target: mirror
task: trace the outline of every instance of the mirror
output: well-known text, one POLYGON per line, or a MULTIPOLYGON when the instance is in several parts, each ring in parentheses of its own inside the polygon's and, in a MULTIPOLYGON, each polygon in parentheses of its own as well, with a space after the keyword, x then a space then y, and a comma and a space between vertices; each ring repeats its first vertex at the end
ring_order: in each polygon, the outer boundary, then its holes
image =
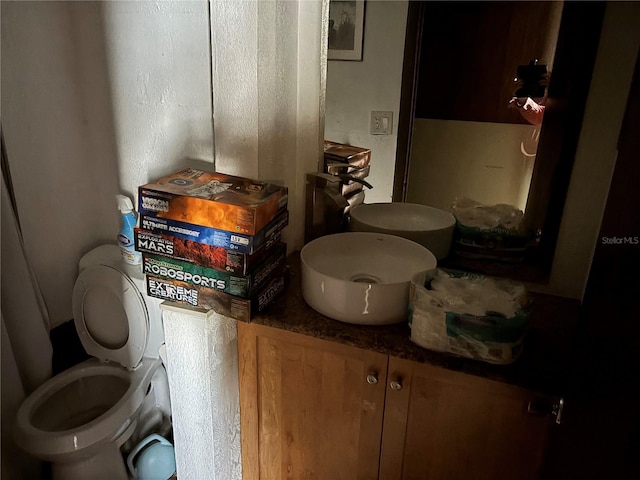
MULTIPOLYGON (((380 191, 373 201, 403 201, 434 206, 448 210, 452 200, 465 196, 486 204, 508 203, 525 211, 526 229, 540 234, 524 265, 499 265, 496 261, 473 266, 474 270, 517 276, 531 265, 536 272, 524 276, 543 283, 549 272, 576 147, 597 46, 604 7, 602 3, 588 4, 571 2, 486 2, 393 2, 385 8, 406 9, 406 34, 401 55, 402 73, 396 85, 400 92, 400 109, 394 128, 396 135, 392 198, 381 200, 380 191), (534 58, 549 68, 548 100, 542 125, 532 125, 509 103, 517 87, 514 81, 519 65, 525 65, 534 58)), ((374 177, 375 169, 389 160, 376 152, 376 147, 389 139, 351 135, 335 138, 336 125, 341 121, 343 130, 354 129, 344 111, 332 105, 331 92, 334 76, 342 75, 342 85, 349 85, 344 72, 366 70, 366 66, 329 61, 327 77, 327 118, 326 139, 372 148, 372 182, 375 188, 387 188, 374 177)), ((373 13, 379 12, 385 2, 366 1, 363 63, 382 50, 366 37, 378 27, 373 13)), ((379 78, 387 73, 381 68, 378 75, 358 79, 361 91, 377 90, 382 95, 379 78)), ((385 18, 389 38, 393 35, 393 12, 387 10, 385 18)), ((369 110, 383 110, 382 105, 370 100, 369 110)), ((386 64, 391 70, 394 59, 386 58, 386 64)))
POLYGON ((563 2, 425 2, 421 37, 415 112, 406 196, 407 202, 425 204, 448 210, 454 201, 467 197, 486 205, 507 204, 525 211, 541 128, 539 119, 530 117, 534 112, 545 108, 546 76, 539 69, 552 71, 563 2), (530 91, 515 93, 519 88, 530 91), (533 65, 526 65, 534 58, 533 65))

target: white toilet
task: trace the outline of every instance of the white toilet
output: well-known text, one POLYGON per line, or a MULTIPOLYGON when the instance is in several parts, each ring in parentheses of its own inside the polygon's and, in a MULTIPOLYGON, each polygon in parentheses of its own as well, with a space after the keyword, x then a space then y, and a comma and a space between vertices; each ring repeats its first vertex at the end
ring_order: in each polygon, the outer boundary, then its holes
POLYGON ((146 296, 144 277, 139 268, 124 264, 117 245, 103 245, 84 255, 79 263, 79 274, 73 292, 73 312, 76 329, 84 348, 93 358, 62 372, 39 387, 24 401, 17 414, 16 443, 33 456, 52 463, 53 479, 104 479, 115 480, 128 478, 120 447, 141 439, 153 430, 170 424, 170 408, 167 376, 158 352, 164 340, 159 305, 162 301, 146 296))

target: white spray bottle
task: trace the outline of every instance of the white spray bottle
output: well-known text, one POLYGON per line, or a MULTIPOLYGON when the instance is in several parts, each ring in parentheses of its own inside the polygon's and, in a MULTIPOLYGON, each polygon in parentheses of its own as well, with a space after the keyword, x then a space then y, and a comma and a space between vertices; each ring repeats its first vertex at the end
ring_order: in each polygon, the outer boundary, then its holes
POLYGON ((127 196, 121 195, 116 195, 119 210, 122 217, 122 223, 121 228, 118 234, 118 241, 124 261, 129 264, 134 265, 139 265, 142 261, 142 257, 141 253, 135 250, 134 237, 134 229, 137 224, 137 220, 131 200, 127 196))

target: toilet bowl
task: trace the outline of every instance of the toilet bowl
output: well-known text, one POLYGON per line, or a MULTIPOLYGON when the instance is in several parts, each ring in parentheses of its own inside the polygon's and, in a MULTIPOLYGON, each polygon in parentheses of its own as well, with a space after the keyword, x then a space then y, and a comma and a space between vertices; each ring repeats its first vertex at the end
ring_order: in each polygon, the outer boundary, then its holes
POLYGON ((151 430, 169 421, 170 411, 166 372, 159 356, 159 350, 164 340, 159 305, 161 301, 145 295, 144 278, 140 270, 123 263, 117 245, 103 245, 82 256, 73 295, 74 323, 83 346, 92 358, 57 375, 36 389, 22 404, 17 415, 15 435, 17 444, 36 458, 51 462, 53 479, 103 479, 115 480, 128 478, 121 447, 131 439, 135 441, 149 434, 151 430))

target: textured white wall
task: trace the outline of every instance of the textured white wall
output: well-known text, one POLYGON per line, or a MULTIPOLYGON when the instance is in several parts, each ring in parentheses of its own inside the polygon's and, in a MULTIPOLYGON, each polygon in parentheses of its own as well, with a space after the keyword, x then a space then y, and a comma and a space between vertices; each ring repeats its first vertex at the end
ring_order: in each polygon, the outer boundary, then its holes
POLYGON ((217 171, 259 179, 285 185, 289 188, 290 222, 282 235, 290 252, 303 246, 304 225, 304 174, 316 170, 322 150, 324 111, 323 96, 326 73, 321 54, 326 33, 322 27, 322 14, 329 1, 266 0, 249 2, 234 0, 220 0, 211 4, 214 109, 215 115, 214 129, 216 142, 215 154, 217 171))
POLYGON ((114 195, 121 192, 133 195, 137 186, 160 174, 182 165, 186 157, 195 157, 211 163, 213 158, 208 11, 208 2, 159 1, 155 2, 1 2, 2 52, 2 122, 26 250, 45 299, 53 326, 71 319, 71 294, 77 272, 77 262, 82 254, 100 243, 114 242, 119 224, 114 195))
POLYGON ((327 74, 325 130, 325 139, 371 149, 371 172, 368 180, 374 188, 366 191, 365 203, 390 202, 392 197, 396 156, 397 128, 400 101, 403 57, 408 2, 402 0, 394 1, 369 1, 365 3, 364 41, 362 62, 329 60, 327 74), (393 111, 393 124, 392 135, 370 135, 370 111, 393 111))
POLYGON ((133 194, 137 186, 184 167, 186 159, 213 163, 212 103, 211 98, 208 5, 207 1, 161 1, 104 2, 104 27, 108 72, 111 85, 120 184, 123 190, 133 194))

